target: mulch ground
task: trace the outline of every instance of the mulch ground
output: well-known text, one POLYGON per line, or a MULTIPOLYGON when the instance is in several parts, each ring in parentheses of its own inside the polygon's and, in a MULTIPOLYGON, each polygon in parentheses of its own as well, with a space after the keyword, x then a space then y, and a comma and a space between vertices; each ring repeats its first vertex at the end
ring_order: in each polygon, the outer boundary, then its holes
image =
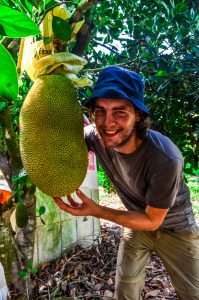
MULTIPOLYGON (((88 248, 82 248, 76 244, 73 248, 72 246, 71 252, 66 254, 64 258, 60 258, 53 262, 47 262, 42 265, 37 273, 31 276, 34 292, 34 300, 39 299, 80 299, 84 300, 89 299, 100 299, 107 300, 114 299, 115 268, 116 266, 117 253, 121 234, 121 228, 109 222, 103 222, 101 226, 101 235, 94 241, 93 245, 88 248)), ((169 278, 159 258, 153 253, 148 262, 146 270, 145 287, 143 293, 143 299, 153 299, 157 300, 161 299, 178 300, 169 278)), ((15 291, 11 291, 11 299, 19 299, 19 294, 15 291)))
MULTIPOLYGON (((61 299, 101 299, 106 300, 114 299, 114 294, 115 272, 117 253, 121 232, 121 228, 117 226, 104 223, 102 226, 102 231, 100 236, 91 247, 84 249, 78 246, 74 246, 70 254, 61 259, 59 259, 52 263, 47 263, 43 264, 39 272, 32 277, 34 288, 35 299, 50 299, 53 297, 64 297, 61 299)), ((154 253, 150 258, 147 265, 146 272, 145 287, 143 293, 143 299, 153 299, 157 300, 162 299, 168 299, 173 300, 177 299, 169 278, 160 260, 154 253)))

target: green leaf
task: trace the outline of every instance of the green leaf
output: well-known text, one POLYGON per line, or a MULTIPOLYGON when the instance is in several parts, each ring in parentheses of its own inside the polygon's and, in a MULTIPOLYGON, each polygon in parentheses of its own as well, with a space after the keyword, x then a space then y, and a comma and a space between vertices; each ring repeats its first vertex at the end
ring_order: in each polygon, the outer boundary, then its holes
POLYGON ((1 102, 0 100, 0 111, 2 111, 7 107, 7 103, 3 101, 1 102))
POLYGON ((72 30, 68 22, 58 17, 54 16, 53 19, 52 25, 53 29, 53 31, 56 37, 62 40, 66 41, 70 40, 72 32, 72 30))
POLYGON ((86 88, 86 92, 85 90, 86 94, 87 97, 91 96, 92 92, 90 88, 86 88))
POLYGON ((14 99, 17 97, 18 91, 18 80, 17 75, 16 66, 9 52, 0 44, 0 97, 2 97, 6 99, 14 99))
POLYGON ((21 278, 25 278, 27 276, 28 272, 24 271, 19 271, 21 272, 18 272, 19 277, 21 278))
POLYGON ((186 4, 187 3, 181 2, 179 4, 178 2, 175 8, 175 12, 177 13, 181 13, 186 12, 188 8, 186 4))
POLYGON ((189 28, 185 27, 186 26, 181 25, 179 29, 179 31, 182 36, 186 36, 188 34, 189 28))
POLYGON ((34 274, 38 272, 38 269, 35 268, 31 270, 32 271, 30 272, 34 274))
POLYGON ((33 263, 32 260, 29 260, 27 264, 27 268, 31 270, 32 270, 33 263))
POLYGON ((44 206, 39 207, 39 210, 38 211, 40 216, 45 213, 46 209, 44 206))
POLYGON ((155 75, 155 76, 160 77, 164 77, 169 75, 166 71, 162 70, 159 70, 155 75))
POLYGON ((26 186, 27 188, 31 188, 33 184, 27 176, 26 178, 26 186))
POLYGON ((33 274, 38 272, 38 269, 34 268, 33 269, 33 264, 32 260, 29 260, 27 264, 27 267, 30 273, 31 272, 33 274))
POLYGON ((40 30, 38 26, 26 15, 16 10, 15 10, 3 5, 0 5, 0 34, 4 36, 8 36, 14 38, 24 37, 34 35, 40 34, 40 30))
POLYGON ((59 4, 60 4, 60 2, 53 0, 46 0, 45 3, 45 11, 49 10, 53 7, 54 7, 59 4))

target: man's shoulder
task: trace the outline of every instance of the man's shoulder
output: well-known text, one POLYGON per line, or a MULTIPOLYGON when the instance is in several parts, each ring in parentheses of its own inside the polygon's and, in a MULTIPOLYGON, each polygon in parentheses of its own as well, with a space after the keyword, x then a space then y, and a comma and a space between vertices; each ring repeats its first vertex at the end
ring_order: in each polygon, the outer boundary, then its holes
POLYGON ((182 155, 179 149, 178 148, 171 139, 161 133, 157 131, 149 129, 147 133, 147 136, 149 144, 152 148, 153 150, 156 149, 156 151, 162 153, 162 155, 163 155, 170 159, 174 159, 177 158, 181 160, 182 159, 182 155))

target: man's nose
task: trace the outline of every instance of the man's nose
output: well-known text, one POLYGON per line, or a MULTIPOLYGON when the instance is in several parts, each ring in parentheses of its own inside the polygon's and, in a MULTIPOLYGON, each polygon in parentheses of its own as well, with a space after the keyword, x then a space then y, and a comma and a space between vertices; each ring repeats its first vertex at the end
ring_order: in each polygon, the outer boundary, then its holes
POLYGON ((115 124, 116 121, 112 112, 106 112, 105 118, 104 122, 106 126, 109 125, 109 126, 113 124, 115 124))

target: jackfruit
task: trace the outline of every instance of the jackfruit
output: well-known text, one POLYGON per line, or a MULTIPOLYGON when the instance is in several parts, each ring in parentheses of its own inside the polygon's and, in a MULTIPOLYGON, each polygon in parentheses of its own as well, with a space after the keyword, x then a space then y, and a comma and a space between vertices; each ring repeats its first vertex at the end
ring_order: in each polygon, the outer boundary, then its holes
POLYGON ((37 78, 34 82, 22 106, 20 114, 20 149, 23 164, 31 180, 41 191, 50 196, 59 197, 65 196, 72 193, 80 186, 84 179, 87 171, 88 161, 88 154, 86 145, 84 140, 83 127, 83 118, 82 109, 77 99, 77 93, 75 88, 70 79, 63 75, 44 75, 37 78))
POLYGON ((28 214, 26 206, 22 203, 17 203, 16 212, 16 223, 18 227, 22 228, 26 227, 26 226, 28 223, 28 214))

